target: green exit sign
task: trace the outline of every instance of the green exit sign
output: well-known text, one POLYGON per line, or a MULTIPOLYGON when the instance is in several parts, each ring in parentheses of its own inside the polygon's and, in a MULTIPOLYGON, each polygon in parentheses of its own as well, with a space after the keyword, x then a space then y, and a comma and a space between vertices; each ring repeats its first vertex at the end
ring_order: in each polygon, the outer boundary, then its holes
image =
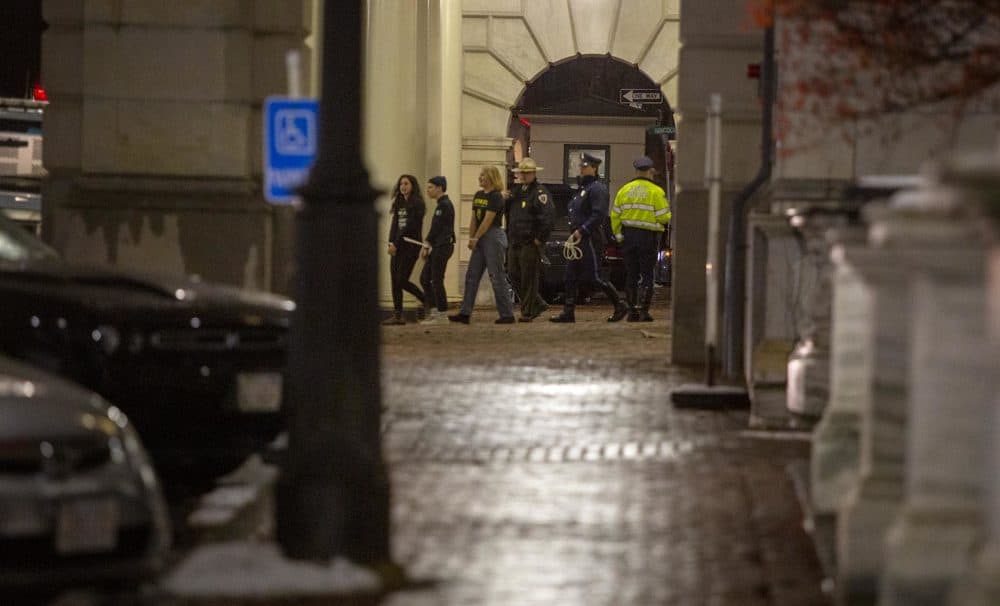
POLYGON ((676 135, 676 127, 673 125, 666 125, 664 126, 656 126, 648 128, 648 132, 653 135, 667 135, 670 140, 674 139, 676 135))

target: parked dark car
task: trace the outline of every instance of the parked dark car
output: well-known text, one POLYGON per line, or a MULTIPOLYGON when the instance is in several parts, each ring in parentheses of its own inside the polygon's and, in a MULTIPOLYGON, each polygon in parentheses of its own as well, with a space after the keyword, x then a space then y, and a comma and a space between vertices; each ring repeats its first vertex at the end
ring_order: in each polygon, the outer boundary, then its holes
POLYGON ((41 370, 0 356, 0 553, 0 594, 8 598, 11 591, 50 589, 81 582, 122 581, 153 574, 163 566, 170 544, 170 523, 157 478, 138 436, 124 413, 95 394, 41 370))
POLYGON ((0 217, 0 351, 68 378, 95 391, 125 411, 140 432, 158 467, 197 464, 200 469, 224 471, 270 442, 283 426, 280 410, 288 326, 294 303, 281 297, 181 278, 169 278, 78 266, 65 262, 49 247, 10 220, 0 217))
MULTIPOLYGON (((546 184, 555 202, 556 216, 555 227, 545 245, 545 254, 550 264, 543 268, 540 287, 541 295, 549 301, 560 301, 564 293, 564 280, 566 260, 563 255, 564 243, 571 233, 568 216, 568 203, 577 189, 561 184, 546 184)), ((599 272, 602 278, 612 284, 620 291, 624 289, 625 271, 619 247, 612 236, 610 219, 606 219, 600 233, 592 235, 595 251, 599 257, 599 272)), ((590 297, 589 291, 579 293, 584 298, 590 297)))

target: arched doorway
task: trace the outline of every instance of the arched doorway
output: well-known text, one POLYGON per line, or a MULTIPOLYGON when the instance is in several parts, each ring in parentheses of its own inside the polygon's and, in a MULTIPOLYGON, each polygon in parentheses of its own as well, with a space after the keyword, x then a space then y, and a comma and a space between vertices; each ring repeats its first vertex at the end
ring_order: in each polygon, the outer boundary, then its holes
MULTIPOLYGON (((590 60, 604 61, 610 71, 622 69, 641 77, 643 88, 659 92, 668 109, 676 99, 680 41, 679 2, 656 0, 568 0, 564 2, 484 3, 464 3, 462 24, 463 64, 462 109, 462 200, 468 202, 477 189, 476 176, 483 165, 511 166, 514 140, 522 126, 517 109, 524 94, 533 83, 547 81, 546 73, 559 74, 564 64, 569 70, 580 69, 590 60)), ((619 156, 624 162, 620 164, 612 160, 609 164, 626 167, 626 173, 632 174, 630 155, 637 155, 644 150, 644 129, 658 120, 655 112, 651 118, 640 115, 635 147, 619 156)), ((464 244, 467 238, 468 204, 461 204, 457 223, 462 244, 458 246, 459 277, 463 275, 469 257, 464 244)), ((617 176, 612 165, 611 186, 625 177, 624 173, 617 176)), ((573 119, 580 121, 609 118, 579 115, 573 119)), ((561 151, 556 173, 564 171, 561 151)), ((609 138, 594 132, 595 142, 609 138)), ((492 296, 480 289, 480 298, 492 296)))
POLYGON ((526 85, 512 110, 508 135, 514 142, 508 157, 510 166, 528 154, 550 168, 544 181, 571 184, 574 178, 573 162, 574 152, 606 150, 608 159, 605 176, 612 185, 617 180, 628 179, 631 173, 630 161, 641 153, 653 158, 664 186, 673 181, 669 176, 671 150, 667 133, 675 132, 672 107, 653 80, 635 66, 609 56, 596 57, 580 57, 552 66, 526 85), (599 126, 604 139, 593 130, 599 126), (534 146, 533 131, 539 144, 534 146))

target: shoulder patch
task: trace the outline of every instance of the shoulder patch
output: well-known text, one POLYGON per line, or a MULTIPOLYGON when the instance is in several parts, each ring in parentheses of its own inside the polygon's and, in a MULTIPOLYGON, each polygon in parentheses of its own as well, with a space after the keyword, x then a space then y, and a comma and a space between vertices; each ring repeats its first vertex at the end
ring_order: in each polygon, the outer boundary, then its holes
POLYGON ((538 200, 543 204, 547 204, 548 200, 548 196, 545 194, 541 194, 538 196, 538 200))

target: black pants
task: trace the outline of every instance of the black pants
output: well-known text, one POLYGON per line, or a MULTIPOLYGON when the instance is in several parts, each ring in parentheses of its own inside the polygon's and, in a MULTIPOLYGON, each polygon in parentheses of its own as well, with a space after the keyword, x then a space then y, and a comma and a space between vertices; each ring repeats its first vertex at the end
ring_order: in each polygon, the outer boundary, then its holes
POLYGON ((637 288, 640 278, 645 289, 653 285, 653 274, 656 262, 658 243, 662 233, 643 229, 624 227, 622 231, 624 239, 621 249, 626 272, 626 288, 637 288))
POLYGON ((425 293, 427 305, 436 306, 437 311, 444 312, 448 310, 448 304, 444 281, 447 264, 454 251, 454 244, 434 246, 427 258, 420 276, 420 281, 425 293))
POLYGON ((565 276, 566 293, 577 293, 579 283, 594 285, 605 291, 613 288, 609 283, 605 282, 600 278, 597 257, 591 237, 585 235, 578 245, 582 252, 582 258, 568 261, 566 265, 565 276))
POLYGON ((539 294, 539 282, 541 271, 541 249, 532 242, 511 245, 508 254, 508 271, 513 285, 519 295, 522 316, 530 318, 537 316, 548 306, 539 294))
POLYGON ((403 312, 403 290, 407 291, 423 303, 424 295, 420 288, 410 281, 410 277, 419 255, 420 247, 413 244, 404 242, 397 249, 397 253, 390 258, 390 270, 392 285, 392 294, 394 311, 403 312))

